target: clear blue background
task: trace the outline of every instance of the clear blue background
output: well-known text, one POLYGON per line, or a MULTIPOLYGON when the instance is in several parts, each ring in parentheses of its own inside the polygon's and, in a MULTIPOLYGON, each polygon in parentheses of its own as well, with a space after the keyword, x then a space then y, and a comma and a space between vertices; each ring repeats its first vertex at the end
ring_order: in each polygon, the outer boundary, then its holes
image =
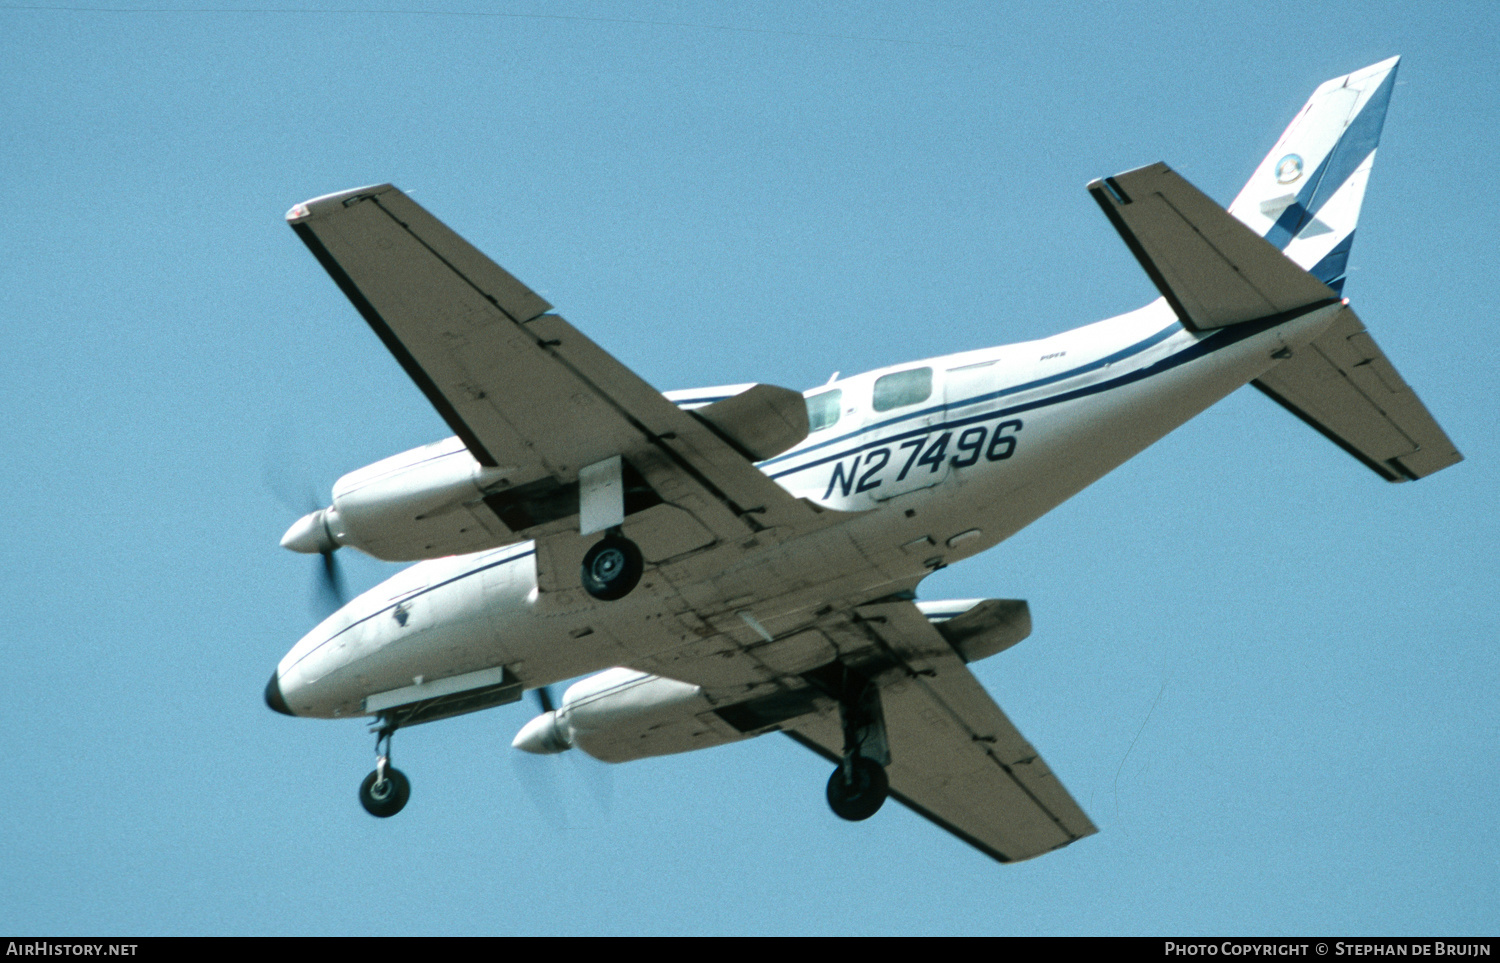
MULTIPOLYGON (((754 4, 540 0, 495 14, 236 11, 172 4, 128 12, 0 5, 0 166, 5 188, 0 248, 0 553, 5 677, 0 705, 0 932, 51 934, 702 933, 1487 934, 1500 930, 1499 714, 1496 591, 1498 7, 1487 3, 754 4), (391 180, 556 304, 570 320, 661 389, 759 380, 800 388, 872 366, 1045 335, 1139 306, 1155 292, 1082 187, 1089 179, 1162 159, 1226 204, 1318 82, 1396 54, 1404 56, 1344 292, 1469 460, 1418 484, 1390 486, 1250 388, 1241 391, 1003 546, 927 581, 923 596, 1029 598, 1035 634, 975 671, 1097 822, 1099 835, 1024 865, 1000 866, 894 804, 863 825, 841 824, 822 801, 827 764, 782 737, 610 769, 585 759, 517 760, 508 741, 535 709, 527 702, 400 733, 395 753, 416 791, 400 818, 371 820, 354 800, 374 747, 362 724, 288 719, 266 709, 260 692, 276 660, 308 629, 315 562, 277 548, 282 530, 340 474, 448 431, 281 219, 297 200, 391 180)), ((346 558, 355 589, 393 569, 346 558)))

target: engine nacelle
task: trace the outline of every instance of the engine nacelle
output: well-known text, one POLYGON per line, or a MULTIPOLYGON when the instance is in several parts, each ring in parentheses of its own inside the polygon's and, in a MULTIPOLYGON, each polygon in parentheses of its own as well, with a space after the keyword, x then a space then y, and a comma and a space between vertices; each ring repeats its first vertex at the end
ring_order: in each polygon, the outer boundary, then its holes
POLYGON ((396 455, 342 476, 334 486, 331 506, 300 518, 282 538, 282 545, 297 552, 318 553, 348 545, 385 561, 411 561, 479 551, 505 543, 513 538, 481 502, 487 487, 495 485, 505 476, 503 469, 482 467, 456 436, 396 455))
MULTIPOLYGON (((573 479, 548 479, 537 465, 506 468, 482 467, 459 438, 452 437, 384 459, 341 477, 334 487, 331 506, 308 514, 292 525, 280 541, 284 548, 310 554, 326 553, 347 545, 385 561, 415 561, 481 551, 516 541, 517 531, 572 514, 579 506, 566 491, 573 479), (485 495, 503 488, 506 498, 493 509, 483 502, 485 495), (563 509, 556 506, 556 493, 565 493, 563 509), (543 483, 542 491, 532 491, 533 483, 543 483)), ((668 393, 667 398, 687 410, 754 461, 772 457, 800 443, 809 434, 806 407, 801 393, 763 383, 668 393)))
POLYGON ((536 716, 522 728, 513 741, 513 747, 537 754, 557 753, 575 747, 604 762, 618 762, 677 753, 737 741, 745 737, 714 714, 713 708, 697 686, 620 667, 581 680, 566 691, 559 709, 536 716))

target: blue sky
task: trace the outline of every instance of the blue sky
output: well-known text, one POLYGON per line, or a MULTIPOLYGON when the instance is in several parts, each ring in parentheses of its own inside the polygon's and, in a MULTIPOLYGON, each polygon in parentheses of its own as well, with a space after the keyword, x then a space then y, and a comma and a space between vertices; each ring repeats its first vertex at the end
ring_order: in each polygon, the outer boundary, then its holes
MULTIPOLYGON (((0 814, 0 931, 56 934, 696 933, 1493 934, 1500 923, 1500 717, 1496 540, 1497 370, 1494 158, 1500 153, 1497 8, 1489 4, 862 4, 536 3, 484 17, 460 0, 445 12, 249 12, 172 2, 86 10, 0 4, 0 166, 8 186, 0 248, 0 362, 8 416, 0 426, 0 579, 8 604, 0 742, 10 782, 0 814), (612 768, 583 759, 517 760, 509 739, 534 711, 531 701, 400 733, 395 758, 414 781, 413 803, 392 821, 371 820, 354 800, 374 747, 362 724, 282 718, 260 701, 266 675, 309 625, 313 563, 276 546, 301 505, 350 469, 447 434, 443 424, 281 220, 295 201, 391 180, 553 302, 567 318, 661 389, 761 380, 802 389, 840 372, 1045 335, 1139 306, 1155 291, 1082 187, 1092 178, 1162 159, 1226 204, 1318 82, 1399 53, 1404 56, 1344 292, 1469 460, 1415 485, 1389 486, 1253 390, 1239 392, 1012 540, 923 584, 923 596, 1028 598, 1035 634, 975 671, 1102 829, 1098 835, 1037 861, 1001 867, 893 804, 865 825, 841 824, 824 805, 825 763, 782 737, 612 768)), ((350 558, 349 581, 367 588, 394 569, 350 558)))

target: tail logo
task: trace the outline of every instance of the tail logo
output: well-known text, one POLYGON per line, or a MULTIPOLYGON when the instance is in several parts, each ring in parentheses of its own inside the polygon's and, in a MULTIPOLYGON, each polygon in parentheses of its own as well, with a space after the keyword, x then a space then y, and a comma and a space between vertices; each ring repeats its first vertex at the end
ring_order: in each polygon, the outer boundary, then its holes
POLYGON ((1303 172, 1303 160, 1297 153, 1285 155, 1277 164, 1275 170, 1277 182, 1283 184, 1291 184, 1300 178, 1303 172))

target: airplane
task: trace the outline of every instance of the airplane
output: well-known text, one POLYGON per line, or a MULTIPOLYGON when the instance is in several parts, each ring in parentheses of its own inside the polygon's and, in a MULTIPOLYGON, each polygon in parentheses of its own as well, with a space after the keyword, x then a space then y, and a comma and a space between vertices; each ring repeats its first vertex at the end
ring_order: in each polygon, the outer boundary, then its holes
POLYGON ((1342 297, 1350 247, 1399 62, 1396 57, 1321 84, 1226 211, 1162 162, 1091 182, 1087 189, 1161 294, 1140 309, 1048 338, 894 365, 800 391, 759 383, 660 393, 554 312, 552 306, 390 184, 330 194, 293 206, 286 220, 452 429, 454 436, 353 471, 335 483, 330 504, 293 523, 281 545, 331 561, 341 546, 412 566, 350 601, 301 639, 279 663, 264 692, 269 708, 291 716, 371 718, 378 760, 358 791, 367 812, 389 818, 407 804, 411 782, 389 762, 397 729, 518 701, 532 689, 542 710, 515 735, 514 748, 542 755, 575 749, 610 763, 718 746, 778 731, 834 764, 825 795, 839 818, 867 820, 891 797, 999 862, 1042 856, 1097 831, 1090 819, 967 667, 1019 643, 1032 631, 1027 602, 1004 599, 919 600, 925 576, 995 546, 1248 382, 1389 482, 1417 480, 1463 459, 1342 297), (579 677, 557 703, 549 687, 579 677))

